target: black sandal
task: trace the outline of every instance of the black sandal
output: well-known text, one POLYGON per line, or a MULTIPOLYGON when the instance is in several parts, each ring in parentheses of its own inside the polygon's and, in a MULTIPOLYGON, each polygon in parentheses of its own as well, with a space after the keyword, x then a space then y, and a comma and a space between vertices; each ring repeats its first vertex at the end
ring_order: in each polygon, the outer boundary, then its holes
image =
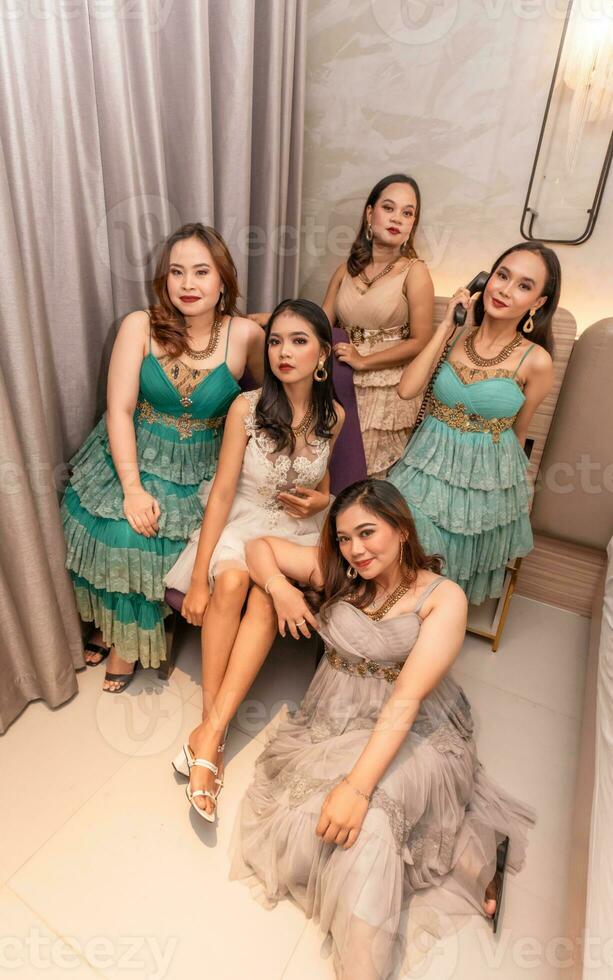
POLYGON ((132 681, 140 663, 137 660, 134 670, 128 674, 118 674, 105 672, 105 681, 118 682, 120 686, 114 689, 107 689, 103 688, 103 693, 116 694, 123 693, 132 681))
POLYGON ((109 655, 111 647, 106 647, 100 644, 90 641, 84 646, 84 652, 88 650, 92 652, 101 654, 100 659, 94 662, 89 662, 85 659, 86 666, 91 667, 96 667, 106 659, 109 655))
POLYGON ((509 837, 505 836, 503 840, 497 845, 496 860, 496 870, 493 881, 495 886, 496 909, 492 919, 492 925, 493 933, 496 934, 500 917, 503 892, 505 871, 509 846, 509 837))

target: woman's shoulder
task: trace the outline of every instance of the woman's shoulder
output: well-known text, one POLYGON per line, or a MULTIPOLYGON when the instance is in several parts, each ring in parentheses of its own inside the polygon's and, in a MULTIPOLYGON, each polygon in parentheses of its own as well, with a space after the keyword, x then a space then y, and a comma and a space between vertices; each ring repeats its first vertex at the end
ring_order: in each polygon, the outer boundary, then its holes
POLYGON ((234 314, 229 316, 229 326, 231 330, 231 337, 243 338, 248 341, 253 335, 262 335, 262 327, 252 319, 241 314, 234 314))
POLYGON ((338 433, 344 423, 346 415, 345 411, 342 405, 337 401, 333 399, 333 405, 337 418, 333 431, 334 435, 338 433))
POLYGON ((125 328, 133 330, 149 331, 151 322, 149 310, 140 309, 129 313, 121 320, 121 328, 125 328))
POLYGON ((442 606, 446 608, 456 608, 460 611, 467 609, 468 603, 465 592, 457 583, 443 575, 432 573, 432 577, 424 583, 424 591, 428 591, 429 586, 433 586, 425 601, 422 615, 425 615, 435 607, 442 606))
POLYGON ((404 289, 406 289, 432 282, 430 271, 424 259, 416 255, 406 258, 401 274, 403 278, 404 289))
POLYGON ((528 338, 524 338, 520 348, 520 352, 522 357, 526 356, 524 364, 527 374, 531 369, 536 371, 547 370, 552 366, 553 360, 550 353, 543 347, 539 344, 532 342, 528 338))

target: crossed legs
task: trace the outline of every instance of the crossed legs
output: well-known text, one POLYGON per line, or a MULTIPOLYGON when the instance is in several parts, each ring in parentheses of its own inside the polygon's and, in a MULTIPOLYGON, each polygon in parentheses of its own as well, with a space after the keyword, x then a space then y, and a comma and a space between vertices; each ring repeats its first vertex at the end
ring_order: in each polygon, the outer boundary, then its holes
MULTIPOLYGON (((190 734, 189 745, 194 756, 209 760, 218 766, 220 762, 218 748, 223 742, 226 728, 246 695, 269 651, 277 631, 277 620, 272 601, 259 586, 253 585, 249 591, 249 575, 238 569, 228 569, 217 576, 211 601, 206 613, 202 632, 203 648, 203 722, 190 734), (246 594, 248 600, 242 621, 240 615, 246 594)), ((199 767, 192 769, 191 789, 215 790, 214 774, 199 767)), ((195 802, 209 812, 213 810, 213 801, 207 797, 198 797, 195 802)))

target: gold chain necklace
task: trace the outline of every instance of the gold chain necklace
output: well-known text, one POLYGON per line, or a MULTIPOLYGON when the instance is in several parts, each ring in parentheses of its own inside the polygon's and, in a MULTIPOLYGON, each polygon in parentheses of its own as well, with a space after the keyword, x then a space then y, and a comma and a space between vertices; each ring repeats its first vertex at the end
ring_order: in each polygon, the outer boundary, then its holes
POLYGON ((216 317, 212 326, 209 340, 205 348, 200 350, 194 350, 188 346, 187 351, 191 357, 197 360, 206 359, 214 353, 218 345, 221 331, 222 319, 216 317))
POLYGON ((380 621, 393 606, 410 590, 411 586, 404 581, 402 581, 376 611, 369 612, 365 609, 363 610, 368 617, 374 621, 380 621))
POLYGON ((371 278, 367 277, 363 270, 359 274, 359 278, 364 284, 366 288, 360 292, 365 293, 374 283, 389 273, 398 260, 398 255, 395 259, 388 263, 384 269, 376 275, 371 278))
POLYGON ((297 436, 307 433, 313 420, 314 415, 313 408, 310 406, 297 426, 291 426, 292 432, 297 436))
POLYGON ((474 339, 478 328, 467 335, 464 341, 464 349, 469 359, 476 365, 480 367, 489 367, 500 363, 508 357, 521 344, 522 340, 519 332, 511 342, 504 347, 497 355, 492 358, 485 358, 480 356, 476 351, 474 345, 474 339))

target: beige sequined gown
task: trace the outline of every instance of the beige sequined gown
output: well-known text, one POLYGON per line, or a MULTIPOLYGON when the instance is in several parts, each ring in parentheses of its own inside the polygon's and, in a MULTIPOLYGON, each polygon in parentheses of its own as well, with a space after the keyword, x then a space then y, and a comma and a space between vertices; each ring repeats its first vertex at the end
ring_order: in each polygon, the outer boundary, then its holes
MULTIPOLYGON (((335 311, 338 323, 361 354, 365 355, 384 350, 410 337, 407 300, 403 292, 403 287, 410 270, 421 259, 411 258, 400 263, 387 274, 367 289, 358 277, 353 278, 346 272, 338 291, 335 311)), ((354 371, 354 381, 359 416, 366 458, 368 476, 384 478, 388 470, 401 456, 407 444, 422 398, 404 401, 396 394, 403 367, 399 366, 374 370, 354 371)))

